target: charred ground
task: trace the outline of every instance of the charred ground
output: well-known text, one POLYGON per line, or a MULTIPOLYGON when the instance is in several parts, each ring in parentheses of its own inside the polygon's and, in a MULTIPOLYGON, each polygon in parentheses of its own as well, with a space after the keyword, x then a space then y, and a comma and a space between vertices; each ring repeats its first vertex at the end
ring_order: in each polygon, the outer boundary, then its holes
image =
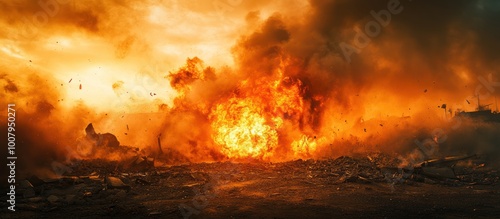
POLYGON ((493 218, 500 214, 499 190, 498 185, 500 173, 479 157, 457 158, 450 163, 431 161, 411 169, 397 168, 398 159, 382 154, 371 154, 320 160, 298 160, 280 163, 268 163, 264 162, 246 163, 223 162, 187 164, 172 166, 155 167, 145 159, 130 160, 126 162, 113 162, 102 160, 82 160, 59 166, 65 173, 57 177, 41 179, 33 175, 18 184, 21 189, 16 214, 8 214, 6 218, 65 218, 69 217, 88 218, 102 217, 109 218, 218 218, 420 218, 493 218), (439 176, 440 168, 451 168, 455 177, 439 176), (422 165, 435 168, 422 171, 422 165))

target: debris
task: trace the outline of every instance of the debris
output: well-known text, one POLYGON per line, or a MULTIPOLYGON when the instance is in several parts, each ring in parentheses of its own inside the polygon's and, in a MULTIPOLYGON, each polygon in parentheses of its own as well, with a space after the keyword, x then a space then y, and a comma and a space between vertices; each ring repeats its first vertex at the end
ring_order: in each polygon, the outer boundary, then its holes
POLYGON ((361 182, 368 183, 372 183, 372 181, 367 178, 361 176, 357 176, 357 177, 360 181, 361 182))
POLYGON ((339 183, 353 182, 357 182, 355 181, 359 178, 356 176, 347 176, 343 175, 345 176, 340 177, 338 181, 336 182, 339 183))
POLYGON ((427 160, 423 162, 416 165, 415 167, 417 168, 422 167, 441 166, 451 166, 458 162, 458 161, 465 160, 473 158, 474 158, 478 155, 473 154, 475 155, 456 156, 454 157, 447 157, 436 159, 427 160))
POLYGON ((82 88, 82 84, 80 84, 79 87, 80 91, 82 88))
POLYGON ((58 197, 54 195, 50 195, 47 199, 47 201, 48 201, 52 204, 57 203, 55 202, 59 201, 59 198, 58 197))
MULTIPOLYGON (((295 194, 295 190, 271 189, 267 191, 267 185, 277 182, 294 181, 305 188, 318 188, 326 186, 337 193, 341 192, 371 190, 378 187, 383 188, 382 183, 416 185, 420 183, 456 186, 475 186, 470 189, 475 189, 477 185, 494 185, 499 182, 499 173, 490 167, 487 161, 479 159, 466 160, 477 156, 472 155, 426 160, 413 166, 399 168, 401 159, 379 152, 370 154, 351 156, 342 156, 335 159, 302 160, 274 163, 233 163, 229 162, 197 163, 169 166, 153 166, 155 159, 138 153, 122 162, 99 159, 88 159, 67 164, 74 171, 56 179, 44 181, 35 176, 19 182, 20 194, 31 198, 21 199, 21 203, 45 210, 75 204, 93 204, 114 203, 116 211, 121 210, 125 199, 134 195, 161 197, 154 193, 161 189, 172 195, 164 199, 182 200, 203 190, 205 196, 217 191, 225 191, 221 194, 236 195, 243 194, 251 183, 261 181, 265 183, 259 194, 272 199, 285 199, 295 194), (23 194, 24 188, 33 188, 39 196, 23 194), (213 188, 214 182, 221 187, 213 188), (42 192, 35 190, 44 188, 42 192)), ((145 215, 170 215, 170 209, 151 209, 143 211, 145 215)), ((318 200, 313 196, 302 196, 302 200, 314 202, 318 200)))
POLYGON ((422 167, 421 173, 426 176, 432 177, 434 178, 438 178, 445 179, 443 178, 455 179, 457 178, 455 174, 451 168, 449 167, 422 167))
POLYGON ((116 177, 108 176, 107 178, 106 176, 106 181, 108 188, 112 188, 121 189, 130 190, 131 188, 130 186, 124 183, 123 182, 122 180, 116 177))
POLYGON ((486 190, 473 190, 474 193, 481 194, 489 193, 492 191, 486 190))
POLYGON ((161 135, 162 134, 158 135, 157 139, 158 143, 159 150, 159 154, 163 154, 163 152, 161 144, 161 138, 160 140, 161 135))
POLYGON ((138 184, 143 185, 150 185, 151 183, 151 182, 138 178, 137 178, 135 182, 138 184))
POLYGON ((158 211, 152 211, 154 212, 150 212, 149 215, 150 216, 152 216, 161 215, 162 213, 158 211))
POLYGON ((138 155, 131 158, 127 161, 125 161, 124 168, 125 169, 139 171, 147 171, 153 168, 154 168, 154 158, 143 156, 138 155))
POLYGON ((89 123, 87 127, 85 129, 87 139, 88 139, 94 142, 95 146, 100 147, 106 147, 104 146, 111 147, 117 147, 121 146, 116 136, 110 133, 103 133, 105 134, 96 133, 92 123, 89 123))
POLYGON ((369 162, 374 162, 374 158, 373 158, 369 155, 367 155, 367 158, 371 161, 369 162))
POLYGON ((194 183, 190 183, 182 185, 185 187, 192 187, 201 185, 204 183, 198 182, 194 183))

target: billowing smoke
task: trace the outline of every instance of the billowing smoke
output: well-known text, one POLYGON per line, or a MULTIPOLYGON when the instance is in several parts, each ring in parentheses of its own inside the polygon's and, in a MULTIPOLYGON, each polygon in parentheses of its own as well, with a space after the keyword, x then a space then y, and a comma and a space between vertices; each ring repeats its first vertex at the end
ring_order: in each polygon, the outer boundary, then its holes
MULTIPOLYGON (((26 176, 28 170, 32 173, 36 171, 40 172, 47 171, 40 174, 46 174, 53 171, 48 168, 56 161, 61 162, 68 159, 67 153, 73 151, 75 140, 82 134, 81 127, 89 120, 97 116, 82 104, 75 104, 71 109, 67 109, 61 106, 62 94, 58 94, 57 87, 62 85, 53 83, 54 79, 47 75, 41 77, 39 72, 34 72, 24 68, 6 68, 6 71, 27 72, 21 75, 8 72, 1 75, 0 84, 3 90, 0 103, 6 107, 1 110, 2 114, 1 119, 6 122, 1 124, 2 130, 7 131, 7 116, 9 111, 14 125, 9 126, 15 129, 10 137, 15 137, 15 147, 14 154, 6 153, 8 151, 6 146, 3 155, 8 156, 17 157, 16 164, 17 171, 18 176, 26 176), (10 111, 7 106, 13 104, 10 111)), ((7 142, 7 134, 2 136, 2 141, 7 142)))
MULTIPOLYGON (((437 138, 432 130, 447 130, 438 133, 444 135, 456 131, 448 128, 450 122, 444 122, 460 110, 474 110, 476 106, 476 96, 481 94, 484 102, 492 102, 499 89, 492 88, 498 75, 496 71, 498 56, 488 51, 493 47, 499 47, 497 43, 490 39, 490 35, 499 35, 496 31, 486 34, 478 28, 494 24, 494 13, 499 8, 490 2, 477 1, 447 2, 432 3, 428 2, 373 1, 369 3, 353 1, 311 1, 308 9, 302 14, 285 14, 277 12, 265 18, 259 17, 259 12, 251 12, 246 16, 247 26, 256 26, 238 39, 232 50, 236 64, 235 73, 215 73, 231 79, 222 86, 212 86, 213 80, 193 84, 191 96, 202 97, 196 101, 212 103, 214 92, 219 96, 228 96, 231 89, 241 91, 241 82, 249 83, 264 78, 270 80, 279 72, 284 74, 284 78, 301 81, 301 98, 308 103, 303 109, 299 130, 313 138, 325 137, 317 142, 329 147, 322 147, 318 156, 366 151, 405 152, 419 147, 414 141, 437 138)), ((284 133, 280 133, 282 143, 284 133)))

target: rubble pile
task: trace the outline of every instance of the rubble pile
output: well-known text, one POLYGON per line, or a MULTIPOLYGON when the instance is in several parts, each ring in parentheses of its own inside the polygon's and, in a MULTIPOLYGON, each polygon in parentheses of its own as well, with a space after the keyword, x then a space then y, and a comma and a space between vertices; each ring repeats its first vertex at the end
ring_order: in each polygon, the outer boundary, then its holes
MULTIPOLYGON (((126 207, 116 204, 132 198, 136 200, 152 200, 156 195, 155 190, 167 191, 168 196, 160 198, 181 200, 194 195, 193 192, 205 187, 232 183, 270 179, 282 181, 300 181, 312 185, 319 185, 323 186, 345 184, 378 184, 389 183, 393 185, 412 185, 420 183, 437 184, 453 186, 495 185, 499 183, 500 173, 475 156, 451 157, 426 161, 415 165, 411 168, 398 168, 399 160, 382 154, 355 157, 343 156, 335 159, 315 160, 298 160, 280 163, 266 163, 262 162, 248 163, 217 162, 213 163, 201 163, 164 167, 154 167, 154 159, 146 157, 137 157, 133 159, 121 162, 101 160, 82 160, 67 164, 68 170, 64 175, 53 178, 43 179, 36 176, 31 176, 19 182, 19 209, 37 212, 52 211, 68 205, 105 205, 99 215, 112 215, 115 208, 132 213, 146 214, 150 211, 158 215, 157 209, 150 210, 137 207, 126 207)), ((177 209, 173 208, 168 211, 175 212, 177 209)))

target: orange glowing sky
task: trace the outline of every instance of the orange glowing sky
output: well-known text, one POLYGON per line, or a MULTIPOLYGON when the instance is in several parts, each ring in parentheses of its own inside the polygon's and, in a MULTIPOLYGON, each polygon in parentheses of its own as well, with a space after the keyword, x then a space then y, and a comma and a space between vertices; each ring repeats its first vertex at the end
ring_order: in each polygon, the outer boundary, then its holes
POLYGON ((231 49, 239 35, 245 32, 245 14, 258 9, 261 17, 265 18, 277 8, 297 11, 303 4, 289 4, 285 1, 269 3, 262 1, 212 1, 150 1, 134 2, 66 1, 32 1, 4 2, 0 3, 3 8, 13 8, 7 13, 2 15, 1 23, 2 31, 0 41, 2 58, 2 66, 9 68, 21 68, 20 72, 27 71, 35 71, 41 74, 48 74, 61 84, 57 89, 62 93, 63 105, 71 106, 80 101, 97 110, 106 110, 110 107, 124 107, 131 111, 142 111, 144 105, 153 101, 170 103, 175 94, 164 77, 167 73, 181 67, 188 57, 198 57, 213 66, 233 65, 231 49), (122 83, 122 92, 112 90, 112 85, 117 82, 122 83))

